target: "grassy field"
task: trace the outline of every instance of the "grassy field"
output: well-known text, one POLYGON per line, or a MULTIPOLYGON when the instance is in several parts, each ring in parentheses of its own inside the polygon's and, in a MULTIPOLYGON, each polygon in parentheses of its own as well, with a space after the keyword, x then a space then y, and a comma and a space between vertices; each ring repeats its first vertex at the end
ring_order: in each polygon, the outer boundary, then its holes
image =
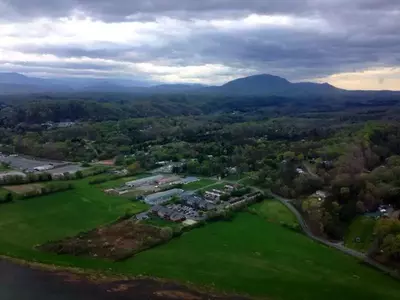
POLYGON ((374 239, 373 234, 374 227, 376 222, 374 218, 368 217, 358 217, 350 226, 346 235, 345 240, 345 244, 347 247, 355 249, 364 252, 368 251, 374 239), (357 238, 361 238, 359 242, 356 241, 357 238))
POLYGON ((200 188, 199 191, 200 192, 212 191, 212 189, 222 190, 223 192, 225 185, 229 184, 225 182, 215 182, 215 183, 207 186, 207 184, 204 188, 200 188))
POLYGON ((133 203, 125 199, 118 197, 108 196, 95 187, 88 184, 89 178, 78 181, 73 181, 75 189, 50 195, 42 196, 26 200, 19 201, 1 206, 0 213, 0 253, 20 256, 20 254, 33 258, 37 255, 37 251, 31 249, 36 245, 50 240, 59 239, 68 236, 74 235, 82 231, 92 229, 96 226, 110 222, 122 215, 128 210, 135 212, 140 212, 148 207, 144 204, 137 202, 133 203))
POLYGON ((282 204, 278 201, 271 199, 255 204, 250 207, 250 210, 260 216, 266 220, 270 222, 277 223, 284 223, 288 225, 297 225, 298 223, 294 215, 282 204))
POLYGON ((183 185, 182 189, 187 190, 187 191, 200 189, 206 186, 211 185, 217 181, 210 179, 200 179, 200 180, 195 182, 189 183, 185 185, 183 185))
POLYGON ((141 253, 135 257, 122 262, 114 263, 104 260, 53 254, 38 251, 33 247, 51 240, 60 239, 114 220, 128 209, 140 211, 147 207, 139 202, 132 203, 120 197, 107 196, 97 187, 88 185, 89 178, 74 182, 74 190, 3 205, 0 208, 0 253, 25 259, 66 266, 72 266, 129 275, 145 275, 168 278, 225 291, 282 300, 306 299, 311 300, 356 299, 371 300, 380 299, 391 300, 398 299, 400 284, 378 272, 359 263, 353 258, 314 242, 303 235, 266 221, 261 217, 247 213, 239 213, 233 221, 212 223, 184 234, 168 243, 141 253))
POLYGON ((231 222, 221 222, 210 224, 202 228, 196 229, 169 243, 142 253, 130 260, 115 265, 116 271, 164 277, 218 288, 227 291, 248 294, 255 296, 263 296, 269 299, 296 300, 301 299, 314 300, 381 299, 390 300, 398 299, 400 283, 366 266, 360 264, 353 258, 312 241, 300 233, 296 233, 276 224, 269 223, 257 216, 242 212, 231 222))

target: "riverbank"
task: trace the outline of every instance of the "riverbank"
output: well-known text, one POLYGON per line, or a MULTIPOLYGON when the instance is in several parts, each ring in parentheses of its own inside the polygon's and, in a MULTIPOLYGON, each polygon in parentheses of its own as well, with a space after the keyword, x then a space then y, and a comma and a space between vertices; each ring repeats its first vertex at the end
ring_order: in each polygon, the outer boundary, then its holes
POLYGON ((102 274, 90 272, 75 268, 65 268, 20 260, 2 256, 0 259, 0 292, 2 300, 28 300, 35 299, 58 300, 70 299, 81 300, 108 300, 143 299, 158 300, 162 299, 169 300, 201 300, 205 299, 220 300, 244 300, 248 298, 238 296, 216 295, 194 289, 174 282, 149 278, 129 278, 125 276, 106 276, 102 274))

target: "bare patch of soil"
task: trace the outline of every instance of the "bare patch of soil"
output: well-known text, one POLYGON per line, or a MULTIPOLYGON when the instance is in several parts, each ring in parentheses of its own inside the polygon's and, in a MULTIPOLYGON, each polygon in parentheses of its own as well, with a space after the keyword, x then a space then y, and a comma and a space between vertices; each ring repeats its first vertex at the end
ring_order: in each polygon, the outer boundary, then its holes
POLYGON ((112 260, 122 260, 130 257, 139 252, 167 241, 171 238, 165 235, 161 228, 145 224, 141 224, 130 220, 123 220, 123 221, 95 229, 85 233, 82 233, 74 237, 68 238, 58 241, 52 242, 39 246, 39 249, 50 252, 54 252, 58 254, 70 254, 78 256, 87 256, 104 258, 112 260))
POLYGON ((18 185, 8 186, 4 186, 4 190, 5 189, 19 195, 22 195, 27 193, 36 192, 36 191, 40 192, 43 187, 43 185, 39 184, 25 184, 23 185, 18 185))

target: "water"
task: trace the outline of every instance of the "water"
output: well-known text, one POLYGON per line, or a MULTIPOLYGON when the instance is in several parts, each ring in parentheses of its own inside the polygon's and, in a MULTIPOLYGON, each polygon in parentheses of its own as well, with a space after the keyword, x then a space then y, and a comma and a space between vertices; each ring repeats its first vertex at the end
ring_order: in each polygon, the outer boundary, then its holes
POLYGON ((4 260, 0 260, 0 300, 68 300, 72 299, 77 300, 98 300, 119 299, 109 293, 96 284, 92 284, 88 282, 72 282, 65 281, 65 277, 59 275, 55 275, 51 272, 34 269, 28 267, 15 264, 4 260))
POLYGON ((149 279, 121 280, 111 282, 95 283, 89 280, 84 276, 61 271, 49 271, 31 268, 27 266, 17 264, 4 260, 0 260, 0 300, 129 300, 185 300, 189 299, 202 300, 247 300, 246 298, 237 296, 217 296, 192 290, 184 286, 171 282, 166 282, 149 279))

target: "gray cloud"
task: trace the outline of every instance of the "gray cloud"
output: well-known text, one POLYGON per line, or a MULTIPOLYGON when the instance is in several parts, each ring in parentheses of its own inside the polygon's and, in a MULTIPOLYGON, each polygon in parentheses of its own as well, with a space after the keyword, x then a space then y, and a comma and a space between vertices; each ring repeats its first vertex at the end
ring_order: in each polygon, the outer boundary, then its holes
POLYGON ((149 17, 159 16, 188 17, 192 18, 197 16, 204 17, 209 17, 246 15, 250 13, 307 15, 314 14, 329 14, 347 10, 349 14, 357 14, 369 12, 375 12, 399 9, 399 4, 397 0, 355 0, 351 1, 343 0, 273 0, 266 1, 254 0, 184 0, 142 0, 134 1, 116 0, 112 1, 106 0, 32 0, 28 1, 22 0, 1 0, 0 3, 8 13, 2 14, 2 18, 11 17, 56 17, 67 16, 74 11, 82 11, 90 15, 103 20, 122 20, 129 16, 135 16, 139 19, 149 17))
MULTIPOLYGON (((334 73, 358 70, 379 66, 398 66, 400 61, 400 40, 397 35, 400 30, 400 2, 396 0, 275 0, 271 1, 249 0, 167 0, 126 1, 118 0, 62 0, 58 1, 44 0, 13 0, 6 3, 0 0, 0 14, 10 22, 16 20, 24 21, 39 17, 55 18, 68 16, 77 11, 81 11, 94 18, 106 22, 121 22, 129 20, 153 20, 165 16, 182 20, 198 19, 207 20, 245 17, 251 14, 286 15, 311 20, 315 19, 323 21, 328 28, 313 28, 279 27, 240 29, 216 29, 212 27, 194 27, 189 35, 184 37, 170 33, 161 33, 166 42, 159 44, 144 43, 135 45, 108 43, 97 45, 53 45, 29 44, 16 46, 16 49, 25 53, 40 53, 53 54, 59 58, 80 57, 99 58, 112 60, 118 63, 136 63, 149 62, 170 66, 190 66, 210 64, 220 64, 242 70, 247 68, 258 72, 273 73, 294 80, 327 76, 334 73), (2 8, 7 10, 7 14, 1 13, 2 8)), ((103 65, 99 63, 75 64, 51 63, 54 68, 82 69, 117 70, 111 65, 103 65)), ((33 67, 33 63, 26 63, 19 66, 33 67)), ((51 64, 41 64, 47 68, 51 64)), ((35 67, 42 63, 38 62, 35 67)))

